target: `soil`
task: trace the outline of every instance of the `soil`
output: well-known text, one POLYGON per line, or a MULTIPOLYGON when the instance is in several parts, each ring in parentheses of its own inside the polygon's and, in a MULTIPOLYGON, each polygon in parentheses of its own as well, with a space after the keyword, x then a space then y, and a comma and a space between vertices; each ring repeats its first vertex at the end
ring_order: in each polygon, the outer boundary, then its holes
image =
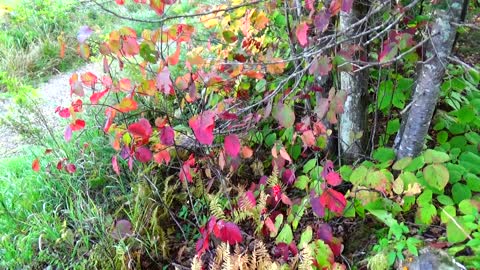
MULTIPOLYGON (((47 82, 40 84, 37 88, 37 97, 32 97, 35 101, 39 103, 39 110, 46 120, 48 125, 55 129, 60 129, 59 122, 59 117, 55 113, 55 108, 58 106, 69 106, 71 101, 69 80, 72 74, 76 72, 79 73, 90 71, 96 74, 101 74, 102 70, 102 67, 100 63, 90 63, 73 71, 65 73, 61 73, 50 78, 47 82)), ((28 138, 22 139, 15 129, 1 121, 0 130, 0 159, 10 157, 17 155, 21 152, 22 147, 27 146, 29 142, 28 138)), ((0 119, 5 118, 10 111, 15 110, 15 102, 11 99, 0 99, 0 119)))

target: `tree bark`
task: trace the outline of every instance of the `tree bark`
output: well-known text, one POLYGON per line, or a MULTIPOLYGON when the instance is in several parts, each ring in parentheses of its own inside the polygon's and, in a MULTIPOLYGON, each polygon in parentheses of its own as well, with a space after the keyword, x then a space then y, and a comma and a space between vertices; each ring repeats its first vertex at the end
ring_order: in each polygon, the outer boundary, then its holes
POLYGON ((451 53, 456 33, 456 27, 450 24, 460 18, 463 0, 453 0, 447 4, 445 0, 446 10, 436 9, 433 14, 433 21, 430 30, 430 40, 427 44, 425 51, 426 59, 420 69, 410 106, 403 118, 401 128, 396 137, 394 147, 396 151, 397 158, 401 158, 409 156, 413 157, 419 154, 422 150, 424 145, 424 141, 427 134, 440 92, 440 85, 444 76, 447 63, 447 58, 451 53))
MULTIPOLYGON (((338 139, 340 153, 343 159, 348 160, 356 160, 366 153, 364 148, 367 136, 366 132, 367 116, 367 100, 368 80, 367 81, 368 72, 366 69, 359 72, 352 73, 350 72, 340 72, 340 80, 341 90, 346 92, 347 96, 344 106, 344 111, 340 117, 338 139)), ((352 36, 359 32, 359 27, 353 27, 351 26, 364 16, 363 8, 355 3, 350 13, 340 12, 340 31, 346 31, 346 36, 352 36)), ((361 39, 356 39, 343 43, 342 47, 345 48, 354 44, 360 44, 361 39)))

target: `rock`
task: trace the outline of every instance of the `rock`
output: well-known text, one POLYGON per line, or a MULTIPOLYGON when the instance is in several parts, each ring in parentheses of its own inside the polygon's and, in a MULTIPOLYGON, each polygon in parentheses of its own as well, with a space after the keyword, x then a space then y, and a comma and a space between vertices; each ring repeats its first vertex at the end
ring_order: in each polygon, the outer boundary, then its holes
POLYGON ((444 251, 440 249, 429 248, 425 248, 420 251, 419 256, 408 259, 400 263, 399 267, 396 268, 399 270, 406 270, 404 269, 413 270, 467 270, 464 266, 457 262, 456 262, 454 258, 449 255, 444 251))

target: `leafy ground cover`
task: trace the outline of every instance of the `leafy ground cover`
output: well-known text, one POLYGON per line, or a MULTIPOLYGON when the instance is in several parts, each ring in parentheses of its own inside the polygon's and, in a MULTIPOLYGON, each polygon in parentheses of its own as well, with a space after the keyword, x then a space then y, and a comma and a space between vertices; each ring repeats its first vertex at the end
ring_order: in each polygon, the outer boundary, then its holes
MULTIPOLYGON (((356 71, 352 65, 372 62, 349 59, 358 49, 307 56, 313 39, 334 28, 336 17, 353 9, 349 1, 334 1, 328 9, 306 0, 301 11, 310 11, 310 16, 284 13, 290 6, 241 4, 212 6, 207 3, 160 1, 119 2, 120 8, 101 3, 101 9, 139 20, 140 24, 112 28, 107 36, 93 26, 84 25, 74 34, 78 44, 65 51, 90 60, 94 55, 103 62, 104 72, 75 72, 68 78, 71 101, 55 109, 62 132, 47 133, 49 121, 29 122, 23 119, 12 125, 38 128, 36 132, 26 128, 19 130, 39 146, 27 148, 24 156, 0 160, 1 177, 0 262, 4 268, 145 269, 363 269, 400 268, 425 247, 443 249, 469 269, 479 269, 480 149, 480 75, 477 68, 464 63, 448 64, 440 89, 440 97, 423 150, 417 156, 398 158, 393 146, 415 85, 415 65, 422 54, 410 50, 422 37, 406 30, 389 34, 388 42, 374 42, 380 51, 371 48, 366 57, 379 61, 368 72, 370 104, 366 108, 372 129, 367 133, 352 132, 352 137, 369 139, 368 151, 352 161, 344 158, 336 148, 339 120, 342 116, 347 95, 341 87, 340 73, 356 71), (134 16, 137 9, 147 9, 156 16, 142 18, 134 16), (331 76, 329 88, 317 81, 319 76, 331 76), (393 62, 402 53, 408 56, 393 62)), ((429 20, 419 11, 398 26, 421 32, 429 20)), ((17 114, 37 113, 36 107, 27 101, 17 114)), ((378 17, 389 21, 389 10, 378 17)))

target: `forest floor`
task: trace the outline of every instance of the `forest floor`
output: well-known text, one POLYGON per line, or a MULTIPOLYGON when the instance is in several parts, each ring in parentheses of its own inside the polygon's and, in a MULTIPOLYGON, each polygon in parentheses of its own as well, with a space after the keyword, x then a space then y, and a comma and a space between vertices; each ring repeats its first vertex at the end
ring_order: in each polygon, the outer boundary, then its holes
MULTIPOLYGON (((100 63, 90 63, 69 72, 60 73, 52 77, 46 82, 39 85, 36 89, 35 97, 34 98, 39 110, 35 110, 39 113, 42 113, 47 122, 48 126, 52 127, 55 130, 63 128, 58 125, 59 121, 59 118, 54 109, 58 106, 69 106, 70 101, 70 89, 69 80, 73 73, 80 73, 88 71, 95 73, 100 73, 102 67, 100 63)), ((22 139, 14 127, 10 125, 2 123, 0 126, 0 159, 13 156, 19 153, 22 148, 28 145, 29 141, 28 138, 22 139)), ((16 105, 14 99, 9 97, 1 98, 0 96, 0 119, 6 118, 11 112, 15 110, 16 105)))

